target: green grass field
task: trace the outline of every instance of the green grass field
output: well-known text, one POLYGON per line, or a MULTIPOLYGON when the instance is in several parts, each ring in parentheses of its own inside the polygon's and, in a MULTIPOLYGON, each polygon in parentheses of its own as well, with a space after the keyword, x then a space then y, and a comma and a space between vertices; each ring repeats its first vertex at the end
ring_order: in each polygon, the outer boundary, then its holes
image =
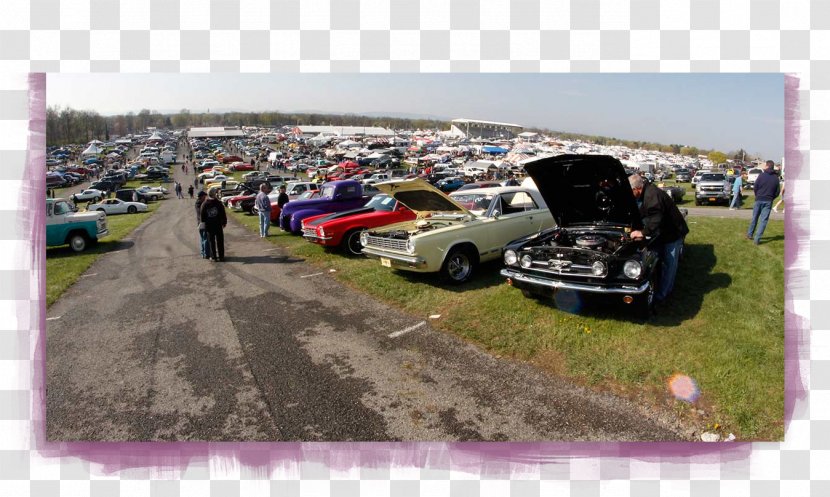
MULTIPOLYGON (((48 309, 102 254, 122 247, 120 241, 129 234, 155 212, 159 208, 160 202, 151 202, 148 206, 148 212, 107 216, 109 235, 103 238, 96 244, 89 246, 83 253, 75 253, 67 245, 46 248, 46 304, 48 309)), ((78 208, 82 210, 86 203, 82 203, 78 208)))
MULTIPOLYGON (((646 325, 631 319, 624 304, 597 299, 562 303, 582 309, 579 314, 566 312, 549 303, 525 298, 499 276, 500 262, 483 265, 476 279, 459 287, 444 287, 435 276, 392 271, 369 259, 350 259, 273 228, 269 241, 312 263, 337 270, 333 275, 344 283, 421 318, 441 314, 431 325, 476 344, 494 355, 526 361, 579 384, 629 397, 639 402, 671 409, 694 426, 704 428, 718 425, 723 434, 733 433, 741 439, 779 440, 783 438, 784 396, 784 273, 783 268, 784 226, 782 221, 770 221, 760 247, 744 239, 747 220, 694 217, 689 219, 690 232, 673 296, 646 325), (694 378, 702 394, 693 406, 672 398, 666 383, 677 372, 694 378)), ((256 217, 234 212, 233 217, 255 233, 258 229, 256 217)))

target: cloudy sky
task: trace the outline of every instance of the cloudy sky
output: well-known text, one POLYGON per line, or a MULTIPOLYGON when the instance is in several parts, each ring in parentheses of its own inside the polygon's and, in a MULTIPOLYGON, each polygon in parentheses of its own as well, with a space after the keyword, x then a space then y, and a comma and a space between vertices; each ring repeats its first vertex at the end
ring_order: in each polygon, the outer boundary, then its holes
POLYGON ((376 114, 408 117, 465 118, 514 123, 525 126, 670 144, 674 143, 727 152, 743 148, 748 152, 779 161, 784 153, 784 77, 779 74, 49 74, 47 81, 47 105, 93 110, 105 115, 150 109, 164 113, 187 109, 193 111, 265 111, 376 114))

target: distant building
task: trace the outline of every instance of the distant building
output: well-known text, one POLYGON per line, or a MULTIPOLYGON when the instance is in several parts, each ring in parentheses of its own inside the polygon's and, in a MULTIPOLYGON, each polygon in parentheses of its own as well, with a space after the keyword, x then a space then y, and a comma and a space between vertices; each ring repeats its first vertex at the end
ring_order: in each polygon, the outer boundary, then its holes
POLYGON ((494 139, 502 138, 507 139, 515 138, 525 128, 521 125, 507 123, 493 122, 460 118, 452 120, 450 132, 452 135, 463 136, 469 139, 475 138, 494 139))
POLYGON ((320 135, 333 137, 338 136, 342 137, 357 136, 390 137, 395 135, 394 131, 383 127, 363 126, 330 126, 308 125, 299 125, 291 128, 291 132, 295 135, 307 138, 315 137, 320 135))
POLYGON ((192 127, 188 132, 188 138, 223 138, 240 137, 244 136, 244 132, 238 127, 192 127))

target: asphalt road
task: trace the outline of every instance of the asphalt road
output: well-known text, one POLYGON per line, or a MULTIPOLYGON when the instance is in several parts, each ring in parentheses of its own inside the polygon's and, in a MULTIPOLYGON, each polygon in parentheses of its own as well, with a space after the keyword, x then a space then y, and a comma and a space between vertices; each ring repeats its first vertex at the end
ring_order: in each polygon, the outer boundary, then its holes
MULTIPOLYGON (((116 250, 101 257, 47 312, 47 435, 50 440, 417 441, 516 440, 686 440, 693 435, 669 416, 612 396, 590 392, 518 362, 496 358, 413 317, 394 310, 335 281, 327 272, 293 258, 231 221, 226 232, 227 262, 217 263, 200 259, 193 202, 171 197, 116 250)), ((176 169, 176 177, 186 185, 193 180, 176 169)))

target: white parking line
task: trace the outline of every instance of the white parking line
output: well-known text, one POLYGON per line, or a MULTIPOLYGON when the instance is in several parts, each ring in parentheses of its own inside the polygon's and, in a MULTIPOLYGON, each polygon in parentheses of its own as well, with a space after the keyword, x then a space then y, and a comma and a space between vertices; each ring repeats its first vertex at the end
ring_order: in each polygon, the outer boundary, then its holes
POLYGON ((399 331, 395 332, 392 333, 387 336, 390 338, 396 338, 412 331, 426 324, 426 321, 422 321, 422 322, 399 331))
POLYGON ((321 272, 320 273, 316 273, 307 275, 300 276, 300 278, 306 278, 321 275, 325 274, 321 272))
POLYGON ((88 277, 97 276, 98 273, 92 273, 90 274, 84 274, 80 276, 82 277, 88 277))
POLYGON ((55 316, 57 317, 52 317, 46 318, 46 321, 56 320, 60 319, 61 316, 55 316))

